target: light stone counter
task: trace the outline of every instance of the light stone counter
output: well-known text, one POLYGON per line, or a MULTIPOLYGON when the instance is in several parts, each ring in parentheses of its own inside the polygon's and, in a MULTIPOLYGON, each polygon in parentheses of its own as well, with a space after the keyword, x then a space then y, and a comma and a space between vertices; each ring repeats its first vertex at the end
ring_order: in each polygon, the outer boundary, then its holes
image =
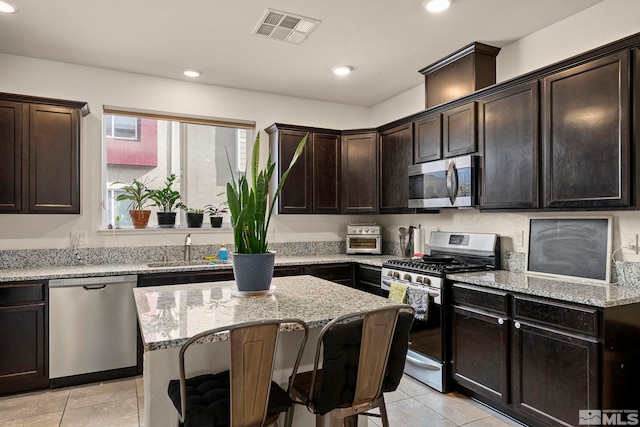
MULTIPOLYGON (((178 353, 181 345, 190 337, 207 329, 244 322, 272 318, 299 318, 307 323, 311 329, 309 339, 301 364, 300 371, 312 369, 316 341, 321 327, 337 316, 353 312, 381 307, 390 303, 387 299, 311 276, 290 276, 273 278, 272 283, 275 289, 272 295, 265 297, 237 297, 232 295, 236 283, 232 281, 138 288, 133 289, 144 343, 144 398, 145 424, 155 427, 175 426, 177 422, 177 413, 167 395, 167 388, 169 380, 178 378, 178 353)), ((194 347, 189 350, 188 377, 208 372, 218 372, 228 368, 228 342, 224 334, 194 347)), ((275 381, 286 387, 302 336, 302 331, 285 324, 279 340, 273 377, 275 381)), ((294 425, 314 425, 314 418, 301 407, 295 413, 294 425)))
MULTIPOLYGON (((0 282, 42 280, 79 277, 112 276, 116 275, 147 274, 171 272, 189 272, 207 270, 232 269, 231 262, 209 265, 205 260, 196 260, 188 264, 178 261, 167 262, 165 266, 158 266, 158 262, 122 264, 81 264, 65 266, 54 266, 4 269, 0 270, 0 282)), ((381 267, 384 262, 395 257, 383 255, 375 256, 334 254, 332 255, 285 256, 276 256, 275 265, 280 266, 352 262, 381 267)))
POLYGON ((454 274, 446 275, 450 280, 526 294, 599 307, 609 307, 636 303, 640 302, 640 288, 607 284, 601 284, 588 282, 570 281, 527 274, 499 270, 497 271, 454 274))

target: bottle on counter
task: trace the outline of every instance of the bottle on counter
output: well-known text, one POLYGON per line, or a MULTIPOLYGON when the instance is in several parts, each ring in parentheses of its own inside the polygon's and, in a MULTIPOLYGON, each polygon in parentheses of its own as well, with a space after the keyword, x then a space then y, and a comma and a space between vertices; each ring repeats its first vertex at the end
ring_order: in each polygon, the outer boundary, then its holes
POLYGON ((228 260, 228 251, 224 244, 223 244, 219 250, 218 258, 220 261, 224 261, 228 260))

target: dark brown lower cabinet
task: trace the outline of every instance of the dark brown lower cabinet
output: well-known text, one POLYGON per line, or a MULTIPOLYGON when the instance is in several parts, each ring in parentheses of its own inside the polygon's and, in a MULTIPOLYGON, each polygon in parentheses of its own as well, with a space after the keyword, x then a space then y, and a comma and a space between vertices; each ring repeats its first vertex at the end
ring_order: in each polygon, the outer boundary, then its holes
POLYGON ((381 289, 381 272, 382 268, 374 266, 360 264, 356 264, 354 268, 356 269, 355 287, 363 291, 373 294, 386 297, 388 296, 388 292, 381 289))
POLYGON ((579 411, 601 409, 598 400, 598 339, 576 336, 545 327, 514 321, 512 357, 513 365, 512 373, 513 405, 520 412, 543 423, 573 426, 579 425, 579 411))
POLYGON ((473 285, 453 283, 451 375, 460 390, 529 425, 562 426, 578 426, 581 410, 638 410, 637 385, 640 380, 640 303, 600 308, 514 293, 507 293, 473 285))
POLYGON ((26 282, 24 283, 6 283, 0 285, 0 359, 0 395, 44 388, 49 386, 47 363, 48 341, 46 322, 46 296, 47 288, 45 282, 26 282))
POLYGON ((497 402, 508 403, 509 395, 509 340, 507 314, 505 304, 506 294, 489 291, 483 291, 476 287, 468 285, 456 284, 453 290, 454 305, 452 311, 452 352, 451 371, 453 379, 459 384, 479 394, 497 402), (494 301, 501 301, 501 304, 494 305, 494 301))
POLYGON ((338 264, 328 264, 306 265, 303 270, 304 274, 310 275, 316 277, 335 282, 346 286, 353 287, 353 265, 350 263, 342 263, 338 264))

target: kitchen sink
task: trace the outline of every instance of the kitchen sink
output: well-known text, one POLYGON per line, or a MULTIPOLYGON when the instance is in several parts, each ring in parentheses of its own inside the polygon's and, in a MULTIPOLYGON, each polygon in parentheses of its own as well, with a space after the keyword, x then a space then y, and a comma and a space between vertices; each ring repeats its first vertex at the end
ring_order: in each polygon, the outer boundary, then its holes
POLYGON ((210 263, 210 261, 204 260, 193 260, 191 261, 165 261, 153 262, 147 263, 147 266, 152 268, 165 267, 170 267, 191 266, 201 266, 216 265, 220 263, 210 263))

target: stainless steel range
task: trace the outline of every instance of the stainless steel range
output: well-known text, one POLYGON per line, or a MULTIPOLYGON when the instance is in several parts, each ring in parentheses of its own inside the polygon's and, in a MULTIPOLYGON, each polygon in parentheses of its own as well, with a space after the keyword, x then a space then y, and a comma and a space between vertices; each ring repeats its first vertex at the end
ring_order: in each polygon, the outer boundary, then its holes
POLYGON ((441 392, 448 391, 446 380, 446 372, 449 356, 450 327, 444 308, 449 300, 448 290, 445 285, 445 274, 496 269, 500 266, 499 236, 495 234, 477 233, 439 232, 431 232, 429 242, 430 254, 420 258, 391 260, 383 264, 381 283, 382 289, 388 291, 392 283, 427 290, 429 302, 426 318, 416 317, 411 332, 409 349, 404 372, 441 392))

